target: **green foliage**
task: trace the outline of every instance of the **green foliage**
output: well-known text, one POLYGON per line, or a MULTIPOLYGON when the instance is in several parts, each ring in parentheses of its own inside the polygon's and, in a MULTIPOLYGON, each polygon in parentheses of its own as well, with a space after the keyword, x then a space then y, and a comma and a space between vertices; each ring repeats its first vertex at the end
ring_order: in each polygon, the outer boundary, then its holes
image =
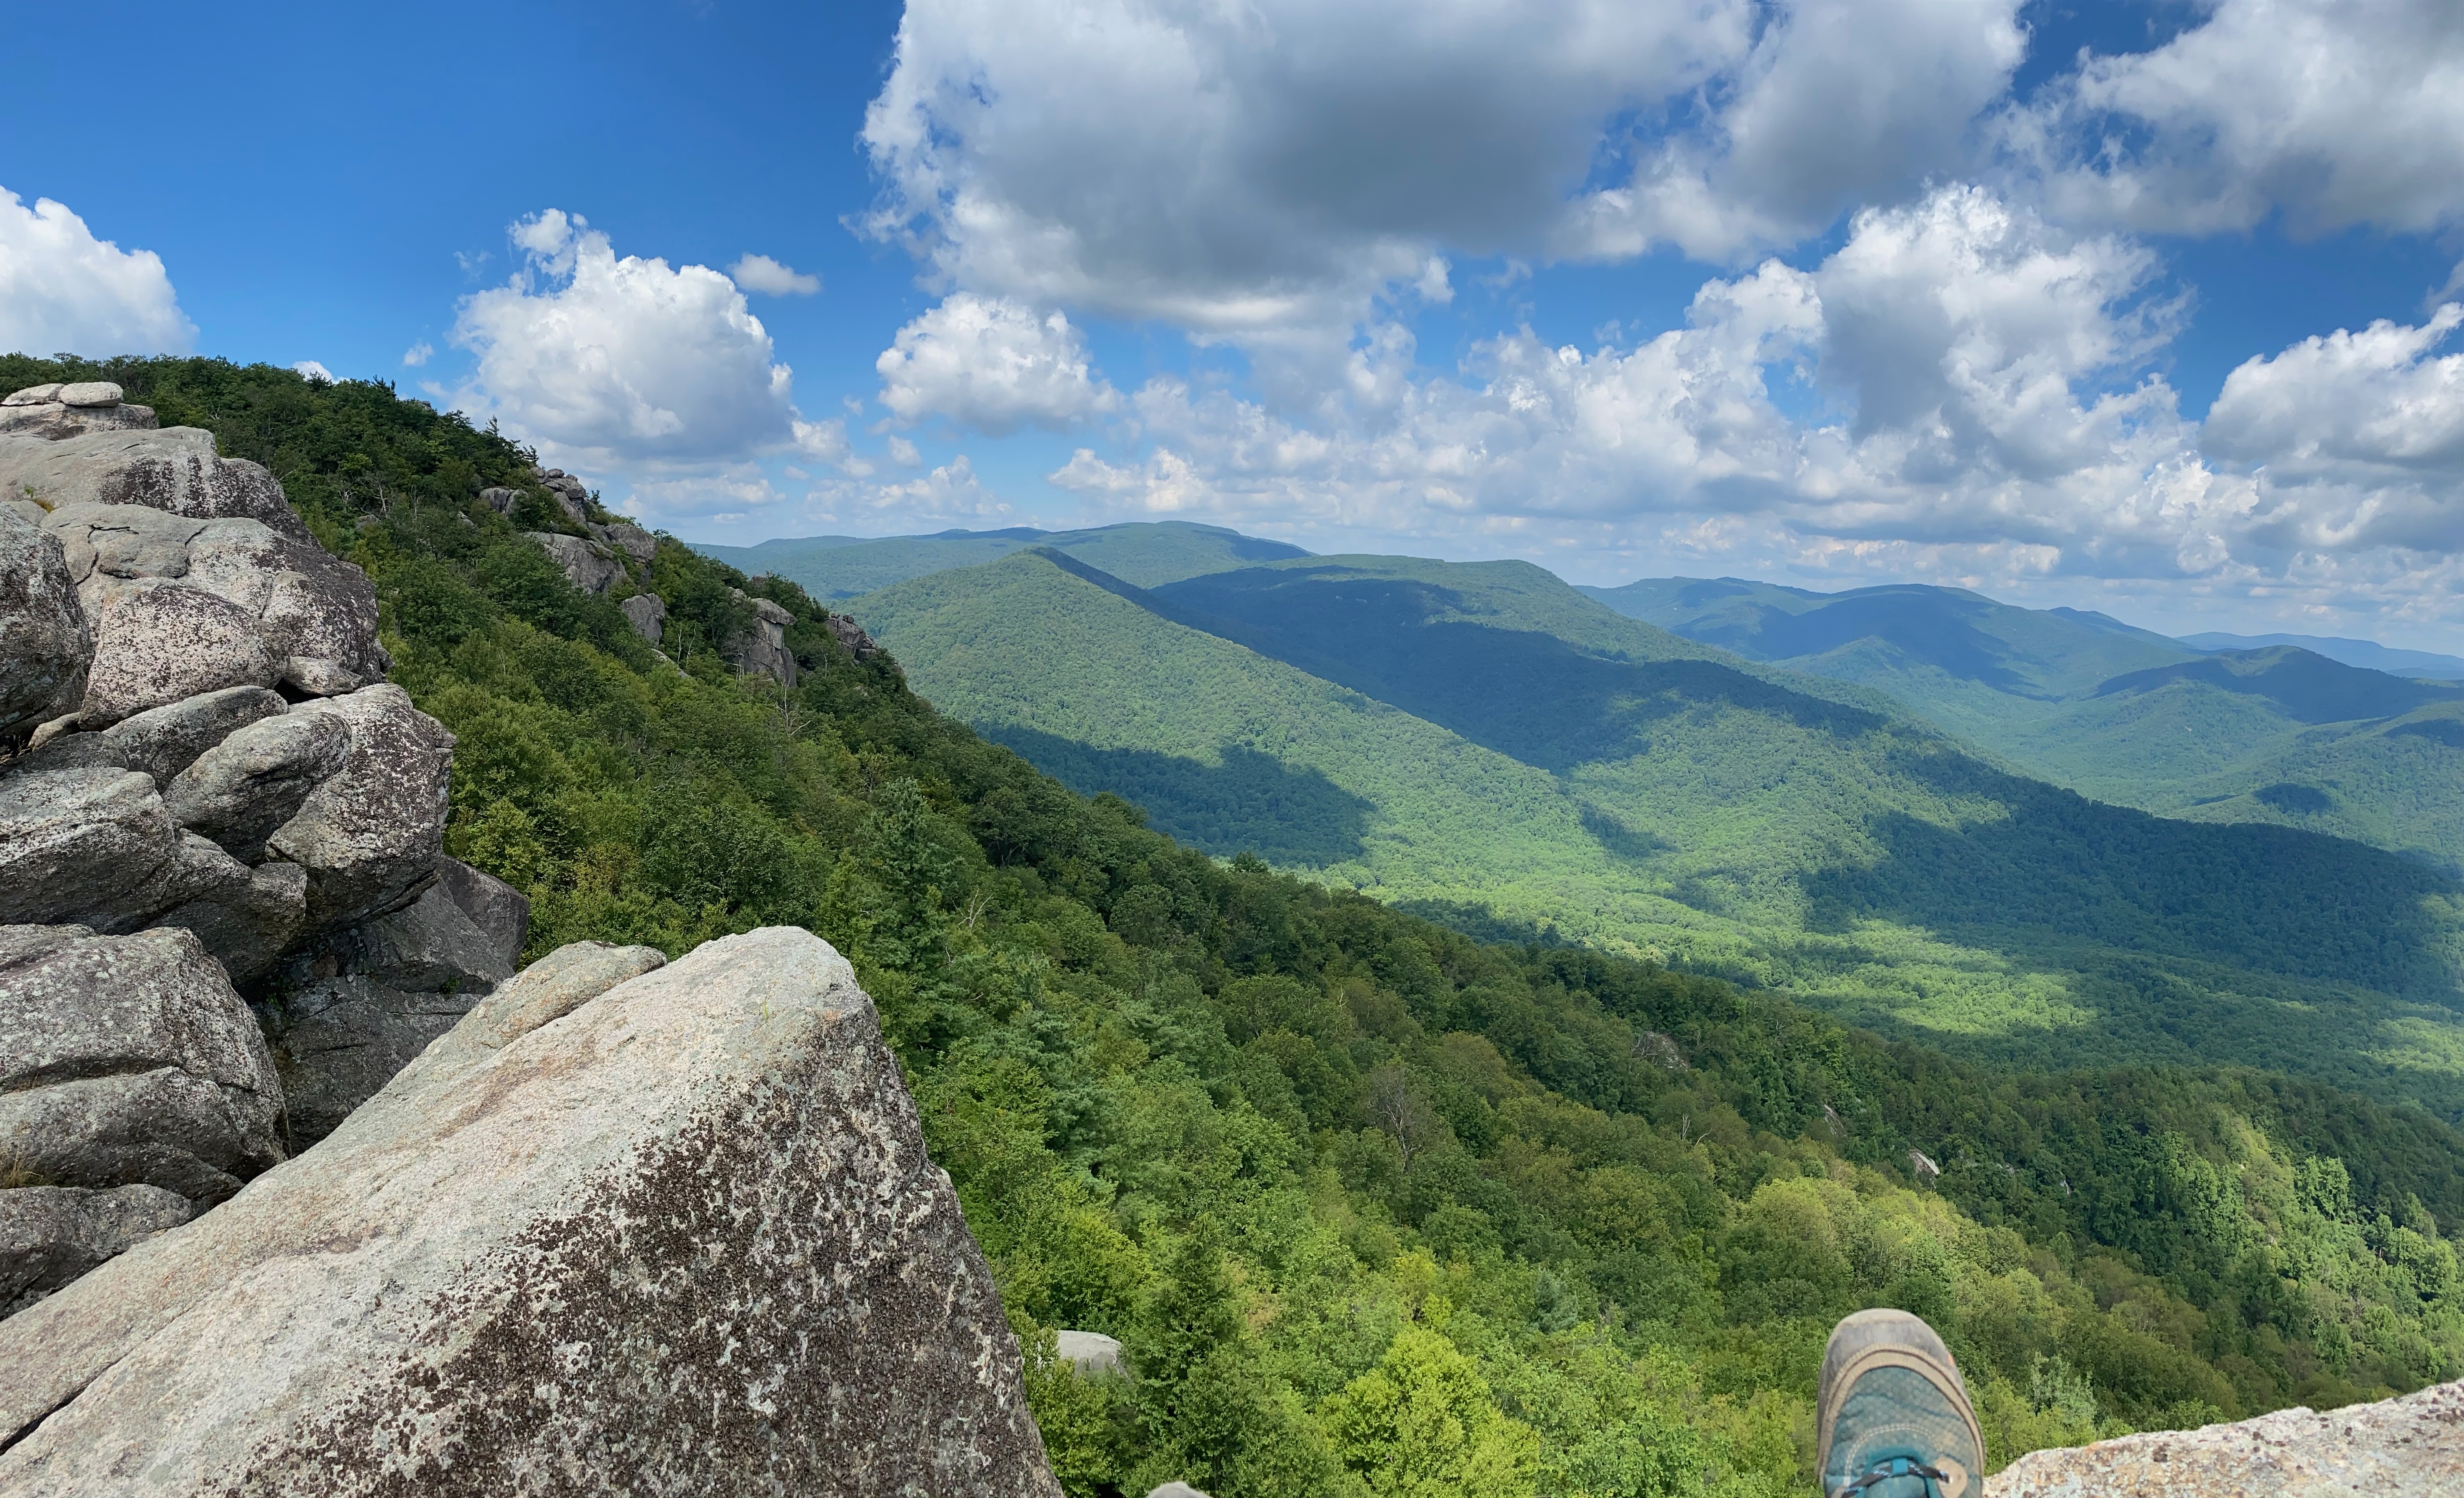
POLYGON ((1731 976, 1970 1056, 2061 1064, 2233 1062, 2296 1071, 2464 1112, 2464 1029, 2453 1019, 2464 923, 2451 880, 2369 848, 2272 828, 2194 826, 2095 803, 1988 764, 1888 707, 1820 697, 1597 607, 1536 567, 1335 557, 1210 574, 1143 593, 1060 555, 1035 554, 917 580, 855 603, 853 610, 912 666, 918 690, 1078 789, 1133 798, 1160 830, 1221 855, 1254 849, 1281 866, 1492 930, 1515 927, 1731 976))
MULTIPOLYGON (((1858 1304, 1903 1304, 1935 1320, 1979 1390, 1995 1465, 2039 1442, 2387 1394, 2464 1372, 2455 1235, 2464 1224, 2464 1138, 2426 1115, 2275 1076, 2147 1070, 2018 1073, 1882 1042, 1778 997, 1580 947, 1483 944, 1361 896, 1177 846, 1115 798, 1082 799, 932 709, 887 657, 853 662, 793 584, 742 577, 668 541, 643 578, 670 606, 669 664, 599 630, 592 603, 529 585, 509 555, 531 544, 452 489, 328 517, 377 583, 400 679, 457 734, 450 846, 533 895, 538 948, 584 937, 684 948, 764 922, 806 923, 850 956, 906 1068, 932 1157, 949 1172, 1030 1357, 1025 1389, 1067 1492, 1110 1497, 1180 1476, 1226 1498, 1315 1494, 1770 1495, 1804 1489, 1815 1362, 1832 1316, 1858 1304), (709 646, 735 627, 731 584, 781 602, 806 675, 795 691, 733 677, 709 646), (1059 1326, 1111 1333, 1130 1349, 1130 1375, 1085 1378, 1051 1357, 1059 1326), (1929 1186, 1908 1173, 1919 1147, 1943 1166, 1929 1186)), ((520 475, 522 453, 451 422, 430 443, 475 474, 520 475)), ((364 398, 354 386, 300 387, 299 421, 364 398)), ((417 465, 369 437, 371 470, 417 465)))
POLYGON ((1824 594, 1733 580, 1652 579, 1612 589, 1581 589, 1622 614, 1787 669, 1881 690, 1930 723, 2048 780, 2101 801, 2202 822, 2275 824, 2347 837, 2419 858, 2453 877, 2464 873, 2464 688, 2351 667, 2301 649, 2263 648, 2215 655, 2090 612, 2015 608, 1959 589, 1905 585, 1824 594))

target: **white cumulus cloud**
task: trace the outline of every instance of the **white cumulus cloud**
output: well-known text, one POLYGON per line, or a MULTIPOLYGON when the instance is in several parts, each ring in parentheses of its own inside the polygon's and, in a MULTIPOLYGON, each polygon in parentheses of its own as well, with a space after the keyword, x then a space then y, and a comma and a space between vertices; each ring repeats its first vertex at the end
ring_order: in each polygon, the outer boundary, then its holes
POLYGON ((821 290, 822 282, 818 275, 800 273, 768 255, 748 253, 730 266, 727 273, 737 285, 747 291, 773 296, 812 296, 821 290))
POLYGON ((2280 209, 2299 229, 2324 230, 2363 223, 2401 231, 2430 231, 2464 223, 2464 9, 2450 0, 2216 0, 2205 20, 2150 52, 2093 58, 2007 121, 2007 147, 2047 177, 2049 203, 2065 216, 2101 218, 2149 230, 2200 232, 2252 228, 2280 209))
POLYGON ((2200 445, 2207 453, 2258 474, 2259 496, 2253 521, 2254 535, 2289 553, 2304 549, 2341 553, 2386 546, 2450 555, 2464 553, 2464 352, 2432 355, 2464 322, 2464 305, 2448 302, 2419 327, 2378 321, 2364 329, 2310 338, 2270 358, 2254 358, 2232 372, 2207 418, 2200 445))
POLYGON ((912 423, 935 414, 996 436, 1028 424, 1057 430, 1119 407, 1118 393, 1093 374, 1079 333, 1059 311, 1044 315, 1018 301, 961 293, 951 297, 901 328, 875 364, 883 383, 879 399, 899 420, 912 423))
POLYGON ((0 348, 42 355, 63 352, 99 356, 187 351, 197 331, 182 311, 161 257, 151 251, 123 251, 114 242, 98 238, 80 217, 61 203, 40 198, 30 209, 15 193, 0 187, 0 348))
POLYGON ((627 464, 687 465, 737 460, 797 444, 801 417, 792 402, 792 372, 775 360, 771 339, 734 282, 714 269, 616 254, 607 237, 578 216, 551 209, 512 227, 525 264, 508 284, 473 295, 461 303, 451 341, 475 355, 475 369, 459 401, 465 408, 586 468, 627 464))
POLYGON ((337 377, 318 360, 296 361, 292 366, 294 370, 311 381, 319 381, 329 384, 336 382, 337 377))

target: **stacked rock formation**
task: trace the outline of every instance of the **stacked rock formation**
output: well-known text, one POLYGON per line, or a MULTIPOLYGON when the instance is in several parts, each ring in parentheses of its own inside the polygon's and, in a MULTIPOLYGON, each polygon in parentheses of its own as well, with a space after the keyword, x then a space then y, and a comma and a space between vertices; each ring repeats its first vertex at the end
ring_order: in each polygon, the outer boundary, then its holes
POLYGON ((388 682, 369 579, 318 545, 264 468, 220 457, 207 431, 154 428, 150 410, 121 403, 118 386, 70 385, 17 392, 1 408, 0 451, 0 1311, 29 1302, 167 1223, 222 1199, 327 1128, 515 967, 527 914, 519 894, 440 856, 452 737, 388 682))
POLYGON ((654 950, 581 944, 559 950, 498 990, 318 1146, 198 1220, 162 1234, 0 1325, 0 1489, 19 1498, 94 1494, 340 1493, 993 1494, 1059 1498, 1021 1389, 1021 1355, 946 1176, 928 1162, 912 1100, 847 961, 809 932, 773 928, 714 942, 667 966, 654 950))

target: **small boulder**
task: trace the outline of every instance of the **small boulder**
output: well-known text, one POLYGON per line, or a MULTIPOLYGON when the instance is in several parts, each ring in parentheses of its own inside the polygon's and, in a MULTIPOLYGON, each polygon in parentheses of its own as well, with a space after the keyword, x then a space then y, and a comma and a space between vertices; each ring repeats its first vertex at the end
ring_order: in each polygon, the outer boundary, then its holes
POLYGON ((500 515, 509 515, 521 497, 522 491, 505 487, 491 487, 480 490, 478 500, 500 515))
POLYGON ((1073 1330, 1056 1331, 1056 1355, 1059 1360, 1071 1363, 1081 1377, 1123 1375, 1127 1371, 1122 1346, 1118 1340, 1103 1333, 1073 1330))
POLYGON ((451 857, 440 856, 435 864, 439 888, 474 925, 496 957, 510 971, 518 967, 529 931, 531 905, 529 897, 503 881, 451 857))
POLYGON ((593 596, 603 595, 625 572, 607 547, 577 537, 546 532, 525 532, 526 537, 542 549, 577 588, 593 596))
POLYGON ((441 876, 409 906, 348 929, 338 937, 334 956, 341 971, 364 976, 385 986, 411 992, 441 992, 474 997, 485 994, 515 974, 519 949, 508 955, 456 903, 441 876))
POLYGON ((0 407, 17 407, 56 403, 59 393, 64 387, 62 383, 53 382, 20 389, 0 399, 0 407))
POLYGON ((849 651, 852 658, 859 663, 868 662, 880 652, 880 648, 853 619, 842 614, 832 613, 827 616, 826 626, 833 637, 849 651))
POLYGON ((81 926, 0 927, 0 1156, 11 1156, 53 1184, 101 1188, 143 1182, 206 1201, 227 1199, 244 1180, 284 1158, 275 1132, 283 1103, 270 1054, 253 1016, 194 936, 184 930, 148 931, 126 936, 99 936, 81 926))
POLYGON ((266 1491, 797 1493, 822 1498, 913 1493, 1059 1497, 1023 1393, 1021 1355, 946 1176, 932 1164, 896 1064, 846 961, 809 932, 773 929, 722 939, 492 1047, 440 1041, 320 1144, 221 1208, 139 1246, 0 1325, 0 1492, 22 1498, 132 1490, 167 1494, 266 1491))
POLYGON ((132 1246, 189 1220, 196 1208, 187 1198, 156 1186, 136 1184, 101 1190, 55 1187, 28 1187, 0 1191, 0 1318, 20 1311, 132 1246))
POLYGON ((662 599, 655 594, 640 593, 622 600, 618 606, 637 633, 655 648, 662 642, 667 608, 662 599))
POLYGON ((307 927, 307 873, 297 866, 275 859, 248 870, 245 882, 220 886, 156 917, 154 926, 182 928, 192 932, 225 968, 234 983, 247 984, 266 974, 307 927))
POLYGON ((282 661, 268 650, 253 617, 226 598, 166 580, 150 579, 135 584, 104 606, 97 625, 95 655, 80 714, 87 728, 107 726, 138 713, 197 695, 237 686, 272 686, 282 678, 282 661))
POLYGON ((289 705, 275 691, 263 687, 244 686, 198 694, 129 716, 99 735, 86 736, 108 743, 117 764, 150 775, 160 786, 167 786, 202 754, 251 724, 287 712, 289 705))
POLYGON ((230 859, 208 841, 186 835, 166 810, 148 777, 110 766, 57 769, 11 766, 0 775, 0 924, 75 921, 103 930, 127 931, 144 925, 153 914, 228 886, 230 859))
POLYGON ((61 385, 54 398, 63 405, 75 408, 106 408, 121 405, 124 396, 121 386, 112 382, 77 382, 61 385))
POLYGON ((217 843, 245 863, 261 858, 267 837, 294 817, 319 783, 341 769, 352 747, 351 726, 332 714, 299 713, 267 717, 235 731, 191 763, 162 792, 165 808, 184 826, 217 843))
POLYGON ((9 507, 0 507, 0 752, 22 741, 34 726, 76 707, 82 697, 94 643, 59 542, 9 507))
POLYGON ((310 701, 294 708, 292 716, 333 715, 349 727, 352 744, 341 769, 319 782, 296 814, 267 840, 271 851, 307 870, 309 920, 316 929, 333 929, 402 907, 417 896, 431 879, 445 822, 453 737, 435 720, 416 709, 402 687, 383 682, 345 695, 310 701))
POLYGON ((655 559, 657 545, 656 540, 650 533, 629 522, 617 521, 593 528, 603 540, 632 558, 636 562, 647 564, 655 559))

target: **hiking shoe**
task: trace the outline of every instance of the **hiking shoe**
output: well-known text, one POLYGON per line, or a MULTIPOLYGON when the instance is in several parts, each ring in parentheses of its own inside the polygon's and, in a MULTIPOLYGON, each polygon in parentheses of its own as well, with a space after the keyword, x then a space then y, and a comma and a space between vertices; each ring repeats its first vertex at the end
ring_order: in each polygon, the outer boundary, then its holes
POLYGON ((1819 1479, 1825 1498, 1980 1498, 1984 1462, 1982 1436, 1960 1375, 1941 1338, 1921 1318, 1899 1310, 1870 1310, 1840 1321, 1829 1340, 1820 1376, 1818 1401, 1819 1479))

